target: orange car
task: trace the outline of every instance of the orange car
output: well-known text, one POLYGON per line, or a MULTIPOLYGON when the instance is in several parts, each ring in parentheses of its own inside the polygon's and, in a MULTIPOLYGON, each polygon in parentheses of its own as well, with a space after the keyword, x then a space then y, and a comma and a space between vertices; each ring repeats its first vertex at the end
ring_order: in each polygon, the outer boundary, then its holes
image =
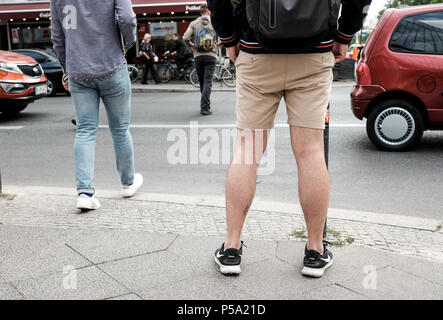
POLYGON ((41 67, 37 61, 27 56, 15 53, 0 50, 0 113, 7 114, 15 114, 20 112, 26 108, 28 104, 43 97, 47 96, 48 92, 48 88, 47 79, 41 67))

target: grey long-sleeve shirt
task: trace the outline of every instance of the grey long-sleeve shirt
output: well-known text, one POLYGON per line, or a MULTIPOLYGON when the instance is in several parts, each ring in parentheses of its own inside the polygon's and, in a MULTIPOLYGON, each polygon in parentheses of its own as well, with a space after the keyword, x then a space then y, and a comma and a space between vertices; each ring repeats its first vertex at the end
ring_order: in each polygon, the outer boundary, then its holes
POLYGON ((135 14, 130 0, 102 0, 98 1, 84 0, 51 0, 51 30, 54 49, 61 64, 66 73, 74 79, 89 80, 103 79, 110 76, 122 65, 125 60, 122 47, 121 33, 123 37, 125 49, 129 49, 136 41, 136 29, 137 23, 135 14))

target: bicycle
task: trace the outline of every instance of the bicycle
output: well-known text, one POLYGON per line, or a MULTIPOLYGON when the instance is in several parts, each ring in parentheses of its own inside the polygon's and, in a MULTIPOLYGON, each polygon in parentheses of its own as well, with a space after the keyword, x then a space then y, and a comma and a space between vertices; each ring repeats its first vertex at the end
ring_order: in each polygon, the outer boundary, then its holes
MULTIPOLYGON (((236 87, 236 70, 235 66, 231 64, 229 57, 223 57, 221 62, 217 63, 214 74, 214 80, 219 82, 223 82, 226 86, 231 87, 236 87)), ((200 87, 197 70, 194 68, 190 75, 190 80, 191 84, 198 88, 200 87)))
POLYGON ((172 55, 168 54, 165 54, 162 59, 163 63, 159 68, 158 72, 159 80, 163 83, 168 83, 172 79, 178 79, 182 78, 188 83, 190 83, 190 76, 192 71, 194 67, 194 59, 192 58, 188 59, 185 63, 184 67, 184 71, 185 72, 181 73, 176 64, 172 64, 172 55))

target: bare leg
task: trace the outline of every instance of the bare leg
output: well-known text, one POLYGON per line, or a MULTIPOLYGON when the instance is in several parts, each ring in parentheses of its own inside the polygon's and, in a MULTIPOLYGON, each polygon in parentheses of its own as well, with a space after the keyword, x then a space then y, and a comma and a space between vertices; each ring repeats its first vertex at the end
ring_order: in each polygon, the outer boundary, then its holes
POLYGON ((299 193, 300 202, 304 213, 308 232, 308 250, 315 250, 323 254, 323 231, 326 219, 328 208, 330 187, 329 176, 326 165, 324 153, 324 134, 323 130, 309 129, 305 128, 291 127, 291 140, 293 151, 297 161, 298 169, 299 193))
POLYGON ((241 243, 241 234, 246 217, 255 195, 256 188, 257 172, 261 158, 266 149, 267 139, 268 136, 267 131, 258 131, 254 132, 250 131, 239 130, 238 133, 234 156, 228 172, 226 187, 227 228, 227 238, 225 244, 225 249, 232 248, 240 249, 241 243))

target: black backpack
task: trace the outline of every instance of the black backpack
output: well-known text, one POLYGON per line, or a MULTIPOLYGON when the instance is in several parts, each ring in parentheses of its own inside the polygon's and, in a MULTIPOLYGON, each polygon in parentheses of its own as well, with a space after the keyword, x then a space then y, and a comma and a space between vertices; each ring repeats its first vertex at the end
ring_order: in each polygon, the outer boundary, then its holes
POLYGON ((246 14, 249 25, 255 36, 257 41, 267 50, 275 53, 295 51, 299 52, 312 50, 321 41, 327 39, 332 30, 336 29, 341 0, 243 0, 245 3, 246 14))

